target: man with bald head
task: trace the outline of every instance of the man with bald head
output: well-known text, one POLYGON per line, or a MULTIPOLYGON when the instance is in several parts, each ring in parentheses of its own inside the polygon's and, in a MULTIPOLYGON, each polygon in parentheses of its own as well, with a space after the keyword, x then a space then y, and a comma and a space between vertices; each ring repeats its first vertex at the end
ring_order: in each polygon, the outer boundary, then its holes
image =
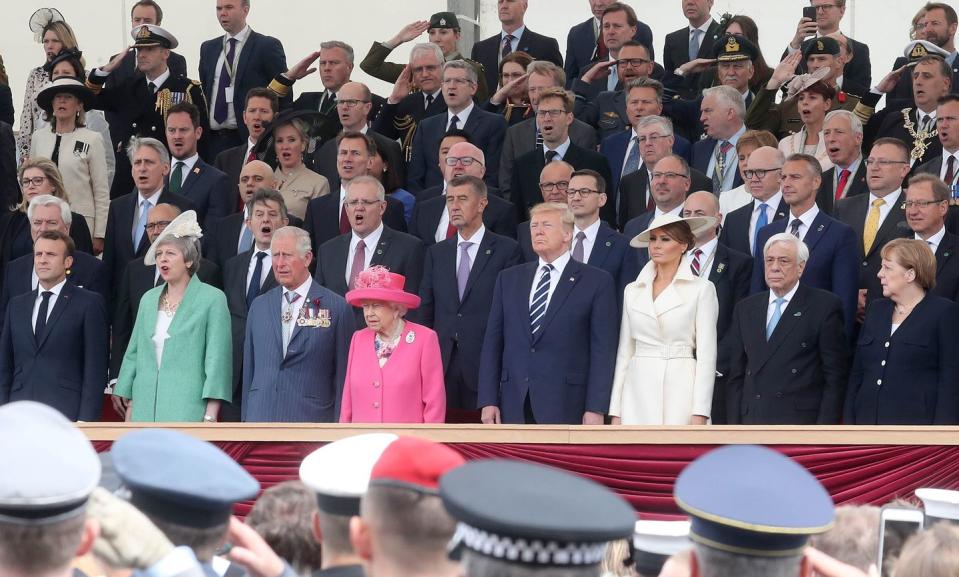
POLYGON ((728 352, 724 345, 735 305, 749 294, 749 290, 753 264, 751 256, 731 249, 718 242, 717 233, 723 221, 717 196, 708 191, 697 191, 687 196, 683 209, 682 217, 711 217, 717 219, 717 227, 705 230, 697 236, 695 248, 687 253, 684 261, 697 276, 706 278, 714 284, 719 305, 719 314, 717 320, 717 335, 718 343, 716 372, 723 376, 717 376, 713 391, 713 411, 710 418, 714 424, 726 423, 725 377, 728 373, 728 352))
POLYGON ((275 188, 275 183, 273 169, 265 162, 258 160, 252 160, 244 165, 241 170, 238 182, 239 197, 244 207, 243 211, 232 214, 221 219, 215 223, 212 231, 205 231, 203 247, 209 259, 222 267, 226 261, 240 253, 251 249, 253 242, 253 236, 251 231, 247 229, 245 223, 248 217, 246 206, 256 189, 261 188, 275 188))
MULTIPOLYGON (((484 152, 464 138, 460 139, 448 134, 441 145, 439 157, 440 169, 445 177, 443 185, 424 190, 414 208, 410 228, 411 233, 420 238, 426 246, 443 241, 456 235, 455 225, 450 222, 450 216, 447 210, 447 192, 450 181, 459 176, 471 176, 482 179, 486 172, 486 161, 484 152), (458 140, 447 149, 444 145, 453 139, 458 140)), ((516 232, 516 212, 512 204, 498 196, 497 191, 487 187, 487 205, 482 214, 482 219, 486 228, 499 235, 515 238, 516 232)))
POLYGON ((747 168, 744 172, 746 189, 753 196, 753 202, 733 211, 726 216, 720 239, 722 244, 742 253, 755 254, 757 249, 755 242, 760 229, 773 222, 785 218, 789 210, 780 189, 780 178, 785 158, 782 152, 775 148, 767 146, 754 150, 747 159, 747 168))

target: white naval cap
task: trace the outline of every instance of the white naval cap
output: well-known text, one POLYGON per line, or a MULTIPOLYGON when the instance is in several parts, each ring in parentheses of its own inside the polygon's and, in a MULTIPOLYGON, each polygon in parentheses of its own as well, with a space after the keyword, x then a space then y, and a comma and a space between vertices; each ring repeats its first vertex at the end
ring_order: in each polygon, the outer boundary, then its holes
POLYGON ((689 539, 690 521, 666 521, 640 520, 635 523, 633 539, 633 560, 636 573, 641 576, 658 575, 668 558, 691 547, 691 543, 689 539))
POLYGON ((345 516, 358 515, 361 497, 366 493, 372 469, 385 449, 399 437, 395 434, 383 433, 372 433, 348 437, 332 442, 314 451, 303 460, 299 470, 300 480, 317 494, 319 508, 326 513, 345 516))
POLYGON ((176 38, 168 31, 160 26, 149 24, 143 24, 132 29, 131 34, 134 41, 133 46, 138 47, 160 46, 165 48, 172 49, 177 48, 178 42, 176 38))
POLYGON ((46 405, 31 401, 18 401, 0 407, 0 461, 4 468, 0 480, 0 521, 16 524, 37 524, 55 522, 83 513, 89 495, 99 482, 101 471, 100 461, 90 441, 67 419, 58 411, 46 405))
POLYGON ((935 55, 945 58, 949 56, 949 52, 934 44, 925 40, 915 40, 906 45, 903 54, 909 61, 914 61, 919 59, 928 55, 935 55))

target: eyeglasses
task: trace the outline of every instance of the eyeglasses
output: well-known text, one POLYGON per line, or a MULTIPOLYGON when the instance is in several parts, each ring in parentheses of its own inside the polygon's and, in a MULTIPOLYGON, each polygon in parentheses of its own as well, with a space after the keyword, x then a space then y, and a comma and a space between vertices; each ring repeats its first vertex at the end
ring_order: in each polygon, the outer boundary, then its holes
POLYGON ((446 78, 442 80, 442 84, 447 86, 452 85, 459 86, 467 84, 471 84, 474 83, 470 80, 465 78, 446 78))
POLYGON ((838 4, 822 4, 817 6, 813 6, 817 12, 826 12, 833 9, 838 8, 838 4))
POLYGON ((172 221, 167 220, 165 221, 158 221, 151 223, 147 223, 145 227, 146 231, 161 231, 165 229, 172 221))
POLYGON ((39 176, 30 178, 26 177, 21 180, 20 183, 23 188, 26 188, 32 186, 39 186, 46 181, 46 176, 39 176))
POLYGON ((562 191, 568 190, 569 182, 567 181, 559 181, 557 182, 541 182, 539 185, 540 189, 545 192, 551 192, 555 189, 562 191))
POLYGON ((353 208, 355 208, 361 205, 365 207, 373 206, 379 204, 384 201, 376 200, 354 199, 350 200, 346 200, 343 205, 353 208))
POLYGON ((585 198, 590 194, 597 194, 600 192, 598 190, 586 188, 575 189, 571 189, 567 188, 567 197, 572 198, 578 196, 585 198))
POLYGON ((762 179, 768 174, 774 172, 783 170, 780 166, 776 168, 766 169, 749 169, 743 170, 743 176, 747 179, 757 178, 762 179))
POLYGON ((916 208, 925 208, 929 206, 939 204, 947 201, 927 200, 925 201, 905 201, 901 204, 903 209, 916 208))
POLYGON ((448 166, 454 166, 458 163, 465 167, 471 166, 475 163, 483 164, 477 159, 472 157, 457 157, 447 156, 444 163, 448 166))
POLYGON ((342 107, 348 109, 354 108, 359 105, 370 102, 366 100, 348 99, 338 99, 336 103, 337 107, 342 107))
POLYGON ((637 68, 649 64, 650 60, 645 59, 641 58, 631 58, 627 59, 620 59, 616 60, 616 66, 637 68))
POLYGON ((551 109, 549 110, 540 108, 536 112, 536 116, 540 118, 549 117, 555 119, 560 117, 561 115, 566 114, 567 110, 557 109, 551 109))
POLYGON ((865 159, 864 162, 867 167, 875 165, 880 167, 885 168, 891 165, 898 164, 911 164, 907 161, 899 161, 884 159, 873 159, 865 159))
POLYGON ((643 144, 647 142, 654 144, 658 142, 663 139, 668 138, 673 135, 650 135, 648 136, 638 136, 636 140, 639 144, 643 144))
POLYGON ((681 173, 671 172, 654 172, 650 174, 652 180, 663 179, 673 180, 674 179, 681 178, 685 179, 690 178, 686 175, 681 173))

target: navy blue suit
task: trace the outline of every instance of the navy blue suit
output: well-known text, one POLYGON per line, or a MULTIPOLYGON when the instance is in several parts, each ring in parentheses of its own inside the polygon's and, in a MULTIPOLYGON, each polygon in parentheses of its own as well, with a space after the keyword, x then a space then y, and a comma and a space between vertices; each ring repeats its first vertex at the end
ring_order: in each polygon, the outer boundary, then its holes
MULTIPOLYGON (((435 234, 443 213, 446 209, 446 198, 440 187, 440 195, 431 197, 426 200, 421 200, 414 206, 409 232, 423 241, 424 245, 428 247, 435 243, 435 234)), ((501 198, 492 191, 487 194, 488 203, 483 213, 483 222, 487 229, 499 235, 515 238, 517 225, 516 211, 512 203, 501 198)))
MULTIPOLYGON (((720 242, 726 246, 742 253, 751 254, 749 232, 752 214, 755 209, 755 201, 733 211, 723 217, 723 226, 720 236, 720 242)), ((785 201, 781 198, 773 218, 773 222, 786 218, 789 213, 789 208, 785 201)), ((763 252, 760 245, 758 252, 763 252)))
POLYGON ((729 361, 730 355, 727 336, 732 322, 733 311, 738 302, 745 298, 749 292, 753 263, 752 256, 731 249, 721 244, 717 244, 711 266, 706 277, 714 285, 718 301, 717 334, 718 341, 716 370, 723 377, 717 377, 714 384, 711 420, 712 424, 723 424, 727 423, 726 410, 726 398, 727 378, 729 374, 729 361))
MULTIPOLYGON (((68 281, 77 286, 100 294, 106 303, 109 296, 106 271, 102 261, 86 253, 75 251, 73 257, 73 265, 68 271, 67 277, 68 281)), ((2 296, 0 296, 0 317, 4 318, 9 302, 15 297, 32 291, 32 276, 34 264, 34 255, 28 254, 12 261, 5 267, 2 296)))
MULTIPOLYGON (((335 188, 330 187, 335 192, 310 200, 301 226, 311 235, 314 258, 318 259, 320 246, 340 235, 339 228, 339 185, 335 188)), ((387 195, 386 198, 387 206, 383 216, 383 222, 385 226, 395 231, 408 232, 403 212, 403 206, 401 202, 387 195)))
MULTIPOLYGON (((712 179, 712 175, 707 171, 711 157, 714 155, 716 146, 718 141, 712 138, 706 138, 693 144, 691 160, 690 165, 712 179)), ((735 162, 727 169, 735 171, 732 188, 736 188, 744 184, 738 167, 735 162)), ((713 191, 718 194, 720 191, 713 191)))
POLYGON ((863 325, 860 331, 846 397, 845 424, 893 425, 959 425, 959 357, 956 346, 955 327, 959 325, 959 305, 947 299, 928 294, 912 311, 895 332, 890 335, 894 303, 888 299, 877 299, 868 305, 863 325))
MULTIPOLYGON (((447 131, 449 114, 440 114, 420 120, 415 133, 407 175, 407 190, 415 194, 426 188, 443 184, 443 177, 438 165, 440 144, 447 131)), ((505 118, 501 115, 488 112, 475 105, 461 129, 468 134, 471 143, 484 151, 486 160, 486 171, 484 179, 489 186, 498 186, 497 172, 507 125, 505 118)))
POLYGON ((107 369, 107 342, 108 324, 104 301, 100 295, 66 282, 49 313, 43 333, 36 338, 32 318, 37 290, 11 298, 0 339, 0 404, 23 400, 40 402, 55 408, 70 420, 99 421, 107 369))
POLYGON ((473 262, 462 299, 459 295, 457 277, 458 236, 433 244, 426 252, 423 279, 420 287, 421 305, 416 312, 417 321, 435 330, 438 335, 445 373, 447 407, 476 410, 479 371, 483 337, 492 304, 496 279, 500 271, 518 264, 520 255, 516 241, 486 230, 473 262))
POLYGON ((936 251, 936 262, 937 268, 936 285, 931 293, 959 302, 959 236, 946 232, 936 251))
POLYGON ((526 423, 525 406, 528 399, 533 419, 540 424, 581 424, 584 412, 589 411, 605 414, 609 407, 619 325, 612 278, 606 272, 570 259, 564 270, 552 272, 560 276, 536 336, 532 335, 529 319, 529 297, 534 281, 539 278, 538 262, 522 264, 505 270, 498 277, 482 350, 477 406, 499 406, 502 423, 526 423))
MULTIPOLYGON (((498 71, 501 51, 503 46, 502 30, 495 35, 474 43, 471 52, 470 59, 483 64, 487 85, 494 91, 499 84, 498 71)), ((539 34, 526 27, 517 43, 517 51, 523 52, 530 55, 536 60, 542 60, 549 61, 561 67, 563 66, 563 59, 556 39, 539 34)))
MULTIPOLYGON (((852 228, 820 211, 803 239, 811 254, 801 277, 801 282, 808 286, 832 292, 842 300, 845 322, 845 334, 849 336, 854 335, 854 331, 858 300, 859 263, 857 246, 858 240, 852 228)), ((788 222, 793 217, 789 215, 766 226, 759 232, 757 246, 762 247, 771 236, 786 231, 788 222)), ((755 256, 751 292, 756 293, 767 289, 764 276, 763 252, 759 250, 755 256)))
MULTIPOLYGON (((609 190, 619 190, 619 184, 626 158, 626 153, 630 140, 633 136, 632 130, 625 130, 605 138, 600 145, 600 153, 606 157, 610 170, 611 178, 608 184, 609 190)), ((689 162, 691 157, 691 142, 679 135, 675 135, 672 149, 673 153, 684 158, 689 162)))
MULTIPOLYGON (((231 184, 226 174, 213 166, 205 162, 200 158, 195 163, 193 169, 188 172, 182 183, 178 194, 189 199, 196 208, 198 221, 204 230, 210 231, 216 222, 234 212, 236 205, 236 182, 231 184)), ((171 171, 176 162, 175 158, 171 163, 171 171)), ((166 188, 169 189, 168 178, 166 188)))
MULTIPOLYGON (((510 198, 517 210, 517 220, 522 221, 528 218, 530 208, 544 201, 539 186, 541 173, 546 163, 543 148, 535 148, 534 150, 516 159, 513 170, 510 198)), ((571 165, 575 170, 590 169, 599 173, 607 184, 610 180, 609 167, 605 159, 599 153, 578 146, 570 140, 570 144, 562 160, 571 165)), ((615 191, 607 187, 607 201, 605 206, 601 208, 601 219, 615 223, 615 191)))
MULTIPOLYGON (((586 68, 596 60, 597 37, 594 31, 594 18, 590 17, 587 21, 574 25, 569 31, 567 39, 564 69, 566 74, 566 87, 570 89, 574 80, 579 78, 586 68)), ((654 59, 653 46, 653 34, 649 26, 642 22, 638 22, 634 40, 643 44, 650 50, 650 59, 654 59)))

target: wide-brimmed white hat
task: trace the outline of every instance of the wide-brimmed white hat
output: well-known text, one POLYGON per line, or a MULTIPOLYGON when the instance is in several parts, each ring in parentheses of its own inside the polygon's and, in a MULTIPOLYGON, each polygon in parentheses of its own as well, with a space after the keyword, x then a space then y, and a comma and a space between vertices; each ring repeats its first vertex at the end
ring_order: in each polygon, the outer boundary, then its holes
POLYGON ((717 219, 710 217, 691 217, 685 218, 670 214, 664 214, 655 218, 650 224, 647 229, 635 236, 630 242, 630 246, 638 248, 648 248, 650 233, 654 230, 658 229, 670 224, 681 222, 686 222, 691 229, 694 237, 712 227, 716 227, 717 219))
POLYGON ((151 266, 156 264, 155 252, 159 244, 170 238, 181 238, 188 237, 197 240, 203 237, 202 230, 197 221, 197 214, 193 209, 180 214, 166 227, 150 246, 144 258, 144 265, 151 266))

